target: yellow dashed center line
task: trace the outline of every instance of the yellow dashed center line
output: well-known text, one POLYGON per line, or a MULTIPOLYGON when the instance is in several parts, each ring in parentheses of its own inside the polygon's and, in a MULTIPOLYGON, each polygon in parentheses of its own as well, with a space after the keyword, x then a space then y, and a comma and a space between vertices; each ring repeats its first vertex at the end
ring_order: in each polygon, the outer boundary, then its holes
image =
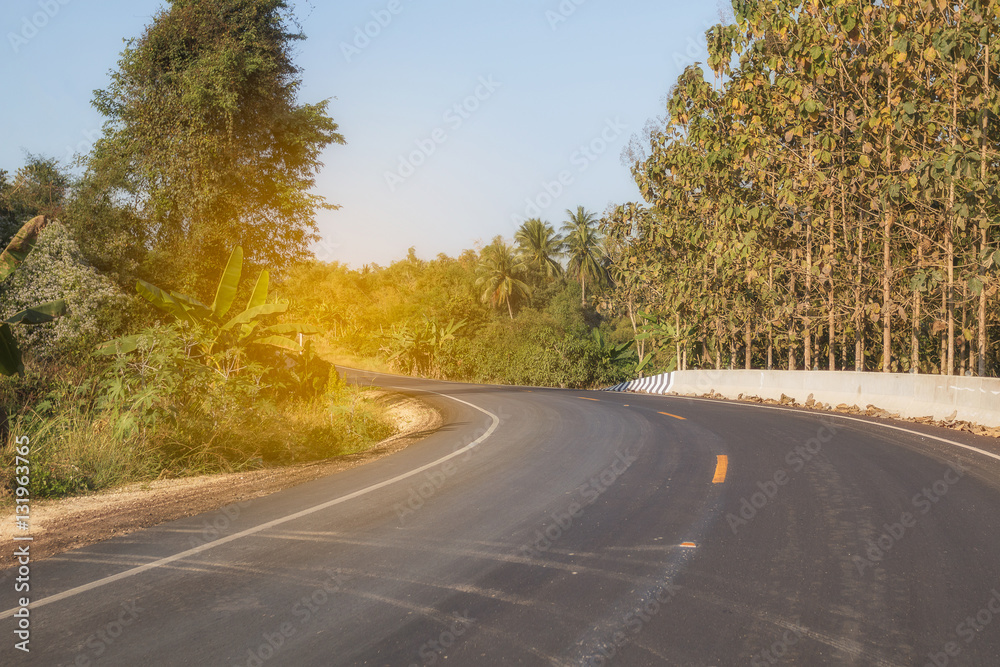
POLYGON ((692 542, 684 542, 680 544, 681 549, 682 548, 696 548, 696 544, 692 542))
POLYGON ((728 466, 728 457, 724 455, 717 455, 717 465, 713 481, 714 484, 724 483, 726 478, 728 466))
POLYGON ((576 397, 582 400, 586 400, 591 401, 600 402, 599 399, 596 399, 584 397, 576 397))
POLYGON ((686 420, 686 418, 676 415, 669 413, 663 412, 659 412, 659 414, 671 417, 680 420, 686 420))

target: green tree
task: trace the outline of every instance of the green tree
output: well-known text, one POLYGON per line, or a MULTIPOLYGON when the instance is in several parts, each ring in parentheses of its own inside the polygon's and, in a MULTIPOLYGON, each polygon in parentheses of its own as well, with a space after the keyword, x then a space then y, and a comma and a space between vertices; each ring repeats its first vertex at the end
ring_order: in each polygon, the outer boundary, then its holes
POLYGON ((515 234, 515 240, 518 244, 520 252, 530 266, 541 274, 549 278, 558 277, 562 272, 562 266, 559 261, 562 254, 562 239, 555 231, 551 225, 536 218, 525 221, 515 234))
POLYGON ((596 215, 579 206, 575 212, 567 209, 568 220, 564 223, 562 230, 565 235, 565 252, 569 261, 569 271, 580 281, 582 290, 581 305, 586 307, 586 290, 587 278, 590 277, 593 283, 600 283, 606 280, 607 275, 604 260, 603 236, 598 227, 596 215))
POLYGON ((140 237, 147 251, 138 272, 149 277, 152 266, 161 278, 167 267, 167 282, 180 288, 208 288, 212 278, 209 268, 225 263, 229 248, 242 244, 250 264, 280 269, 308 255, 308 244, 317 238, 314 213, 321 208, 336 208, 308 191, 314 184, 321 151, 330 144, 345 142, 327 113, 328 101, 301 105, 296 98, 301 85, 300 70, 292 61, 294 43, 305 37, 297 31, 287 3, 281 0, 171 0, 154 18, 141 37, 128 41, 107 89, 96 91, 93 104, 106 118, 103 134, 85 161, 86 173, 80 189, 83 206, 77 218, 86 224, 88 208, 115 220, 118 233, 140 237), (111 215, 108 206, 123 208, 126 213, 111 215))
POLYGON ((25 221, 38 215, 43 215, 52 219, 59 218, 63 213, 70 186, 70 177, 61 170, 57 160, 27 153, 25 163, 11 178, 6 171, 0 170, 0 215, 6 228, 0 230, 0 240, 9 240, 25 221))
POLYGON ((513 309, 513 302, 530 299, 531 289, 523 279, 526 267, 524 261, 517 256, 512 247, 501 239, 497 238, 492 244, 483 249, 480 264, 481 274, 476 283, 483 290, 481 298, 483 303, 489 303, 495 307, 506 305, 510 319, 514 320, 513 309))
MULTIPOLYGON (((667 118, 649 134, 649 151, 634 152, 633 174, 645 203, 621 206, 606 224, 618 291, 610 303, 643 310, 679 331, 682 319, 693 324, 693 338, 718 368, 727 346, 731 365, 742 334, 746 368, 756 361, 772 368, 775 351, 786 351, 789 369, 817 367, 824 356, 827 367, 985 374, 997 362, 998 224, 997 128, 1000 7, 995 0, 960 0, 950 3, 742 0, 733 3, 736 23, 708 30, 709 66, 716 77, 713 85, 700 65, 687 68, 667 97, 667 118)), ((674 352, 685 368, 687 335, 674 352)))

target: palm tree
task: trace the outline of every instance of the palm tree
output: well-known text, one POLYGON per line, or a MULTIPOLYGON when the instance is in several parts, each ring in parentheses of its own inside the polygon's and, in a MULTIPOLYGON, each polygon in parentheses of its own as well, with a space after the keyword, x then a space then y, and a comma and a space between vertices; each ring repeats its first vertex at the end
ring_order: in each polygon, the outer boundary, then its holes
POLYGON ((586 307, 586 281, 588 276, 595 282, 603 282, 607 276, 603 260, 605 254, 603 244, 603 236, 598 228, 596 215, 579 206, 576 212, 566 209, 569 219, 562 225, 562 230, 565 234, 565 253, 569 259, 569 271, 577 277, 582 287, 582 295, 581 306, 586 307))
POLYGON ((481 298, 484 303, 489 302, 495 307, 506 304, 510 318, 513 319, 512 300, 530 297, 531 289, 521 278, 525 269, 524 261, 517 257, 512 247, 498 237, 491 245, 486 247, 482 252, 480 268, 482 274, 476 281, 477 286, 486 286, 481 298))
POLYGON ((527 263, 549 278, 558 277, 562 272, 562 266, 558 260, 562 254, 561 248, 563 240, 555 231, 551 225, 536 218, 532 218, 523 223, 516 233, 515 238, 519 246, 520 253, 527 263))

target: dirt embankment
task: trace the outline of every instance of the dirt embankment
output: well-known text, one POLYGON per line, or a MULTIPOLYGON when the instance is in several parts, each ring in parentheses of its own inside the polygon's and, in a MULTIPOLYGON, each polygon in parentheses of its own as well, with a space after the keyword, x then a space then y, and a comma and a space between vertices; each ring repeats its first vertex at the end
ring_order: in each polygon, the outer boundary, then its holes
MULTIPOLYGON (((236 502, 246 501, 384 457, 417 442, 442 426, 441 414, 420 400, 395 393, 375 391, 368 396, 385 402, 388 416, 396 425, 397 434, 364 452, 322 461, 250 472, 161 480, 131 484, 114 490, 58 500, 33 500, 30 507, 31 558, 36 560, 173 520, 214 510, 236 502)), ((15 516, 13 506, 2 509, 0 521, 0 544, 14 544, 12 536, 25 534, 15 530, 15 516)), ((4 549, 0 556, 0 570, 14 565, 12 549, 4 549)))

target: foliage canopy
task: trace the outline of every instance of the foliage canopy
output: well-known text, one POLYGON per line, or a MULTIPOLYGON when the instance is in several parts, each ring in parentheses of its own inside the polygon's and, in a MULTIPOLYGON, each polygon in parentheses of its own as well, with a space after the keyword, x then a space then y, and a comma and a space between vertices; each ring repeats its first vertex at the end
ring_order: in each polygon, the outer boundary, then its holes
POLYGON ((145 256, 139 267, 140 274, 154 265, 169 283, 185 289, 205 288, 211 280, 202 268, 222 264, 231 246, 241 244, 252 264, 280 269, 306 256, 310 242, 316 239, 315 211, 332 206, 310 192, 324 147, 345 141, 327 112, 328 101, 299 104, 300 70, 292 61, 292 46, 304 36, 294 29, 287 3, 280 0, 174 0, 157 15, 140 38, 129 40, 107 88, 95 92, 93 104, 107 118, 103 134, 86 160, 86 174, 80 190, 84 210, 92 215, 79 215, 81 237, 107 244, 107 236, 131 237, 145 256), (110 215, 108 208, 127 211, 110 215))

